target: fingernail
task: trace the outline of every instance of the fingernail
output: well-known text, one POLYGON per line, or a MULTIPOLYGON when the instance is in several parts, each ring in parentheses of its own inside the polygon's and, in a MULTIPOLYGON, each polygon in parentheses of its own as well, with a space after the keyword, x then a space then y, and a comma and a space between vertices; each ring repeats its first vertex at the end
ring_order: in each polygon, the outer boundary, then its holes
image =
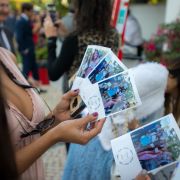
POLYGON ((141 172, 141 175, 147 175, 147 172, 144 168, 141 172))
POLYGON ((78 90, 80 89, 75 89, 74 91, 75 93, 80 91, 78 90))
POLYGON ((98 112, 94 112, 93 115, 95 117, 97 117, 98 116, 98 112))

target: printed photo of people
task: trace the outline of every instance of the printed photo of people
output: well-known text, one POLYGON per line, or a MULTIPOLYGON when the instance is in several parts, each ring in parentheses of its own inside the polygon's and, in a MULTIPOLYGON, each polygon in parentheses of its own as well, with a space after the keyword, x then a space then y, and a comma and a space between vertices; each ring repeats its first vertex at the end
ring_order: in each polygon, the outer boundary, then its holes
POLYGON ((162 166, 166 165, 175 161, 179 159, 180 153, 180 141, 174 129, 171 125, 170 118, 169 116, 165 116, 162 120, 158 121, 147 126, 139 130, 132 133, 131 132, 131 137, 140 162, 143 169, 150 171, 162 166))
POLYGON ((87 77, 90 73, 100 61, 101 58, 106 55, 109 51, 109 49, 107 48, 96 48, 89 46, 91 47, 88 47, 85 54, 81 65, 78 73, 78 76, 83 78, 87 77))
POLYGON ((103 81, 98 84, 104 107, 105 111, 105 115, 107 116, 114 113, 130 108, 136 106, 138 102, 137 97, 136 99, 137 94, 135 94, 129 73, 128 72, 124 72, 115 76, 103 81))
POLYGON ((102 80, 108 78, 112 76, 120 73, 127 69, 119 60, 113 53, 111 53, 109 54, 103 58, 103 59, 90 74, 88 78, 89 78, 89 79, 93 84, 102 80))

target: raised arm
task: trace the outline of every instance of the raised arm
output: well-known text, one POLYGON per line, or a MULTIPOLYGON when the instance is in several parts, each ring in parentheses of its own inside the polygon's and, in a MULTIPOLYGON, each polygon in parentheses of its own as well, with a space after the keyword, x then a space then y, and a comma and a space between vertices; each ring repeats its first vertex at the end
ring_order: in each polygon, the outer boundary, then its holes
POLYGON ((56 55, 56 45, 57 35, 58 37, 57 29, 54 25, 50 17, 51 16, 47 16, 45 20, 44 26, 45 34, 48 39, 48 66, 49 76, 52 81, 58 80, 63 74, 64 72, 68 71, 72 64, 78 51, 78 43, 77 36, 70 36, 65 39, 62 45, 62 47, 60 55, 57 58, 56 55))
POLYGON ((49 76, 52 81, 58 80, 64 73, 68 71, 72 64, 78 51, 78 47, 77 36, 69 36, 64 40, 60 54, 57 58, 56 55, 56 37, 50 37, 48 40, 48 68, 49 76))

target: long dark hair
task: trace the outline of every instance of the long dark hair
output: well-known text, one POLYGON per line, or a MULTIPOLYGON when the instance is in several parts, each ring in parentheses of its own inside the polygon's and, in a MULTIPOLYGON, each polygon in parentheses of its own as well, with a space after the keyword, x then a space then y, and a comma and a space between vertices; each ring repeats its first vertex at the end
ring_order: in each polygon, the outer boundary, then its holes
POLYGON ((78 32, 82 32, 87 31, 93 29, 97 31, 105 32, 109 29, 110 25, 111 16, 112 8, 112 4, 111 0, 74 0, 75 14, 76 27, 78 32))
MULTIPOLYGON (((2 89, 1 78, 0 80, 0 176, 2 179, 11 180, 16 180, 17 178, 17 172, 15 160, 13 146, 12 148, 12 144, 9 132, 8 124, 5 109, 5 104, 4 97, 2 89)), ((2 68, 0 65, 0 69, 2 68)))
MULTIPOLYGON (((172 78, 176 78, 178 83, 177 86, 178 91, 177 92, 177 97, 175 98, 172 97, 172 94, 168 93, 166 93, 165 98, 165 112, 166 114, 171 113, 173 113, 174 116, 177 121, 179 121, 180 116, 180 69, 175 69, 177 70, 169 70, 169 73, 174 77, 172 78)), ((177 122, 179 123, 180 123, 180 122, 177 122)))

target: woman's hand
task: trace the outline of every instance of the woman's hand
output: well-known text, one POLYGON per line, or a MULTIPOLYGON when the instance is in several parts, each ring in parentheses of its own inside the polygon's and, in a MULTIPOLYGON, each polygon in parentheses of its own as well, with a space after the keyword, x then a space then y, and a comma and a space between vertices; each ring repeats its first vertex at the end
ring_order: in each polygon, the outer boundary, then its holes
POLYGON ((58 35, 61 37, 65 38, 69 33, 68 29, 66 27, 61 19, 60 19, 56 21, 55 24, 58 28, 58 35))
POLYGON ((79 90, 73 90, 75 91, 70 91, 63 95, 61 100, 58 104, 53 111, 53 113, 57 121, 61 122, 69 119, 72 119, 70 113, 70 105, 71 99, 77 96, 79 92, 79 90))
POLYGON ((138 175, 135 180, 151 180, 151 178, 147 175, 138 175))
POLYGON ((45 19, 44 24, 44 28, 45 34, 47 38, 52 37, 57 37, 57 29, 54 25, 50 16, 47 16, 45 19))
POLYGON ((135 179, 136 180, 151 180, 151 179, 148 175, 146 170, 143 169, 140 173, 135 179))
POLYGON ((88 123, 93 122, 97 119, 98 113, 94 113, 91 115, 89 115, 83 118, 71 120, 68 120, 61 123, 49 131, 48 133, 51 133, 52 140, 56 143, 60 141, 65 142, 69 142, 81 144, 85 144, 99 133, 100 133, 102 128, 105 121, 105 119, 100 120, 95 122, 93 129, 87 130, 86 128, 88 123))

